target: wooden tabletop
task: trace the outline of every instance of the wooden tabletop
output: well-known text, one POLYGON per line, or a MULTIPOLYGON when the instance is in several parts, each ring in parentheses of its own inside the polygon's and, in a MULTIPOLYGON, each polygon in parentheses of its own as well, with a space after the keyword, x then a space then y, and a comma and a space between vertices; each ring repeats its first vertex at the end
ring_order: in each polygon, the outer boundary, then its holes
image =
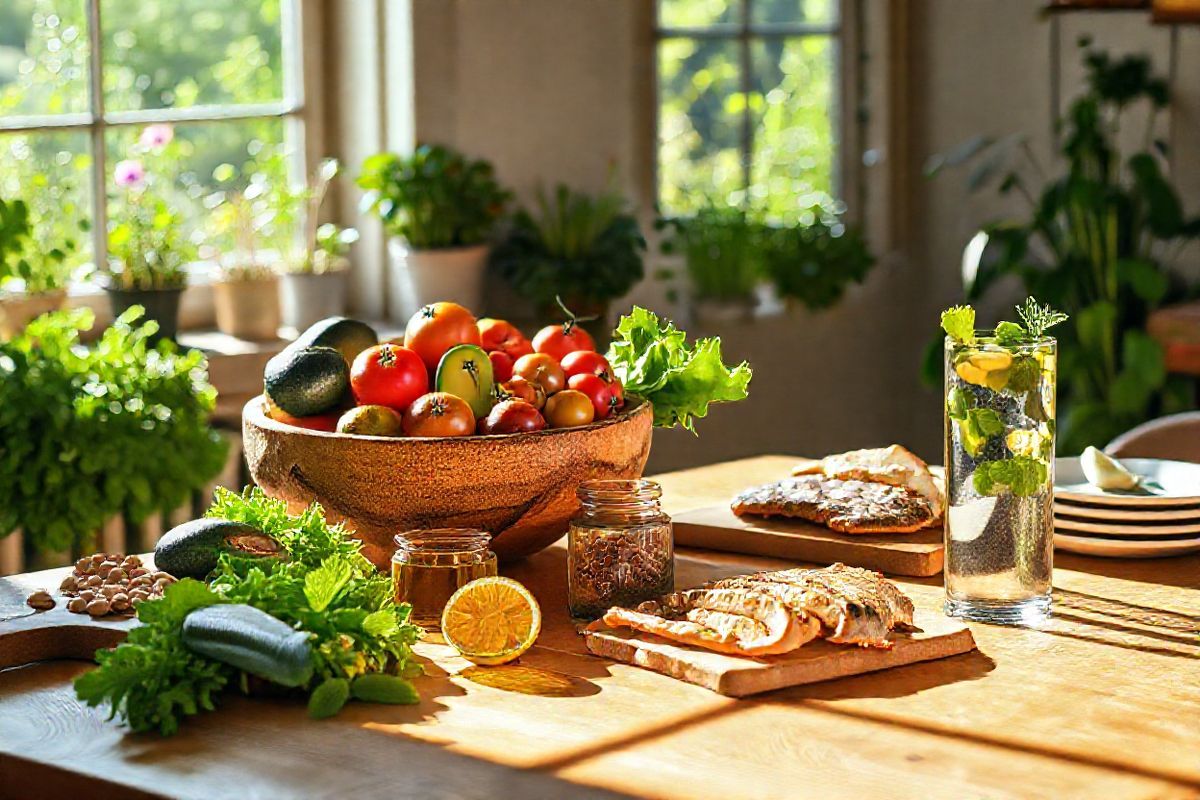
MULTIPOLYGON (((558 545, 504 572, 528 584, 546 615, 541 639, 516 667, 474 668, 443 645, 423 642, 417 649, 429 659, 419 707, 353 705, 333 720, 310 722, 299 702, 228 697, 217 712, 193 719, 172 739, 128 733, 75 701, 69 681, 89 667, 83 662, 49 662, 0 672, 0 797, 78 795, 84 785, 89 797, 493 797, 952 798, 1200 798, 1200 557, 1121 562, 1061 554, 1055 572, 1055 619, 1039 630, 972 625, 979 652, 735 701, 651 672, 587 656, 564 610, 565 553, 558 545)), ((659 476, 669 512, 710 505, 745 485, 785 475, 791 457, 766 457, 659 476)), ((677 579, 681 585, 782 562, 695 551, 678 554, 677 579)), ((918 605, 939 608, 943 594, 938 579, 898 579, 918 605)))

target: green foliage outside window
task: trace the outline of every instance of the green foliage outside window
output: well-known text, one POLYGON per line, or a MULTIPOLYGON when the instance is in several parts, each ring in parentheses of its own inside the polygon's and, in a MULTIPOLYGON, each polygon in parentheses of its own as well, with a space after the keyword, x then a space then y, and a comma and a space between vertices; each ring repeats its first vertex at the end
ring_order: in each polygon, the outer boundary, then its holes
POLYGON ((176 508, 194 491, 207 484, 223 467, 228 444, 208 424, 217 393, 208 383, 202 355, 196 351, 180 352, 167 340, 152 346, 147 339, 158 329, 156 324, 135 325, 142 309, 136 307, 125 314, 88 348, 79 347, 79 334, 93 325, 91 311, 55 312, 36 319, 20 336, 0 344, 0 538, 19 526, 36 549, 62 550, 88 541, 110 516, 127 512, 136 522, 155 512, 176 508))

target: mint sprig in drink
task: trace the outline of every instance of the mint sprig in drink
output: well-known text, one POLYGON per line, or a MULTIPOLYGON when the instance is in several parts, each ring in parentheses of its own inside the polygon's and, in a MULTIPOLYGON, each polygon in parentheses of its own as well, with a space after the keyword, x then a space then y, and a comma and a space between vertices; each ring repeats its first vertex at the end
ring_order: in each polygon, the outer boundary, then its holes
POLYGON ((1002 322, 992 331, 976 331, 974 309, 964 305, 944 311, 941 324, 947 334, 945 346, 945 424, 947 497, 945 586, 947 615, 1005 624, 1033 624, 1050 614, 1053 543, 1052 501, 1057 344, 1045 331, 1067 317, 1029 300, 1017 309, 1021 323, 1002 322))

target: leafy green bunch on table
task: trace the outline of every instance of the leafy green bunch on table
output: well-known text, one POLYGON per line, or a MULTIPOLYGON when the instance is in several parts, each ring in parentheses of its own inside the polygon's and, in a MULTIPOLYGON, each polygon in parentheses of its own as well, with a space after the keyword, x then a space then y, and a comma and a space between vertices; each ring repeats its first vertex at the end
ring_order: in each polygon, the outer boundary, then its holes
POLYGON ((176 732, 182 717, 214 709, 220 694, 235 684, 247 692, 250 682, 246 671, 190 647, 183 627, 190 613, 221 604, 241 604, 262 611, 307 636, 307 663, 300 665, 298 680, 277 681, 309 692, 309 714, 317 718, 335 715, 351 697, 372 702, 415 703, 420 699, 408 679, 422 673, 410 650, 422 630, 408 621, 410 606, 393 602, 390 580, 376 571, 341 525, 329 525, 319 505, 315 503, 298 516, 288 515, 285 501, 270 499, 255 487, 241 496, 221 489, 207 516, 244 523, 278 541, 285 558, 253 558, 224 552, 206 582, 186 578, 166 588, 163 598, 140 603, 137 613, 141 623, 118 648, 97 653, 99 668, 79 677, 74 684, 78 697, 92 707, 105 703, 135 731, 157 730, 165 736, 176 732))

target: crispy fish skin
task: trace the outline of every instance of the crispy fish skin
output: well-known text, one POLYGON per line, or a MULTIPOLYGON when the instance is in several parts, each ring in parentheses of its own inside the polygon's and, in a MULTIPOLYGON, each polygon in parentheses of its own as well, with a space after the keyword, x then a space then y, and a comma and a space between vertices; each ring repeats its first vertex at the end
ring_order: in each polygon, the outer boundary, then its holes
POLYGON ((943 514, 944 491, 924 460, 902 446, 894 444, 888 447, 856 450, 798 463, 793 469, 792 475, 821 474, 829 478, 881 483, 908 488, 925 498, 931 506, 935 520, 943 514))
POLYGON ((831 642, 883 648, 892 646, 887 636, 892 630, 911 628, 913 619, 913 603, 897 587, 877 572, 836 563, 829 567, 818 569, 795 569, 772 572, 764 572, 721 580, 709 585, 714 589, 741 589, 755 593, 764 592, 784 602, 794 611, 811 615, 820 619, 823 627, 823 636, 831 642))
POLYGON ((751 488, 737 495, 730 506, 737 516, 751 515, 792 517, 809 520, 843 533, 888 533, 911 532, 926 527, 936 519, 933 509, 924 497, 906 488, 883 483, 827 478, 821 475, 804 475, 751 488))

